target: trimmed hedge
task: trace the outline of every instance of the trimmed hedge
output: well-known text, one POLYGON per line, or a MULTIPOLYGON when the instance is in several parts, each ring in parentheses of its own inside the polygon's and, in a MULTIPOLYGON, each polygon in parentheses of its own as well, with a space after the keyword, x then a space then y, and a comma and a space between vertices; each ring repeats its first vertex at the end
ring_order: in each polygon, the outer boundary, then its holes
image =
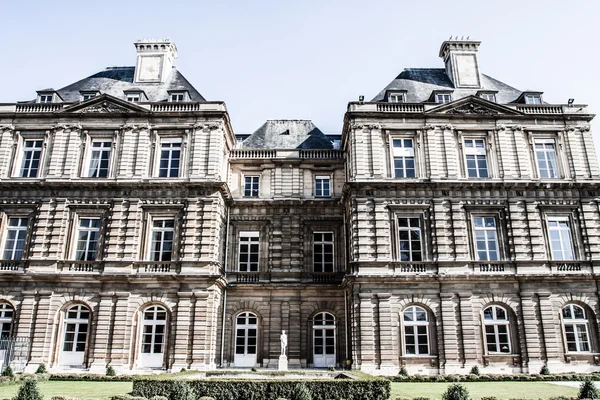
POLYGON ((600 373, 582 374, 555 374, 547 375, 531 374, 533 375, 525 374, 504 375, 498 374, 486 374, 476 375, 472 374, 466 375, 411 375, 407 376, 399 375, 388 378, 395 382, 483 382, 508 381, 583 381, 587 379, 596 380, 600 380, 600 373))
MULTIPOLYGON (((346 400, 387 400, 390 396, 391 386, 389 380, 383 379, 373 379, 371 380, 274 380, 270 381, 254 380, 186 380, 187 384, 191 387, 197 397, 206 396, 212 397, 216 400, 274 400, 278 398, 292 398, 296 385, 302 383, 307 387, 311 394, 313 400, 326 400, 342 398, 346 400)), ((172 400, 172 395, 176 381, 170 380, 143 380, 134 380, 132 395, 150 398, 156 396, 165 396, 172 400)))

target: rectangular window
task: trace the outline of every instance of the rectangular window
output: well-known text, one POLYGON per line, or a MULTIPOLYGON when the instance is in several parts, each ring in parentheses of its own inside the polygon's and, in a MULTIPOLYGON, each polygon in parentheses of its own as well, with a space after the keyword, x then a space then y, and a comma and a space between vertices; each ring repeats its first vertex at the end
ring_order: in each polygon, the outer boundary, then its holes
POLYGON ((398 217, 399 235, 399 245, 400 261, 423 261, 421 237, 422 237, 420 223, 420 218, 416 217, 398 217))
POLYGON ((91 144, 90 158, 88 170, 88 177, 99 178, 103 178, 108 177, 109 169, 109 165, 112 146, 112 142, 109 140, 94 140, 91 144))
POLYGON ((404 93, 392 93, 390 94, 389 95, 389 102, 398 103, 403 103, 406 101, 404 93))
POLYGON ((244 179, 244 196, 247 197, 258 197, 259 195, 259 176, 245 176, 244 179))
POLYGON ((488 178, 488 168, 486 152, 485 139, 464 139, 464 151, 468 177, 473 178, 488 178))
POLYGON ((28 218, 16 217, 8 218, 6 230, 6 238, 4 244, 3 260, 21 260, 23 255, 27 230, 28 218))
POLYGON ((394 176, 397 178, 413 178, 416 176, 413 139, 393 139, 394 176))
POLYGON ((238 271, 243 272, 258 272, 259 268, 259 232, 240 232, 239 235, 238 262, 238 271))
POLYGON ((473 217, 473 227, 474 231, 476 252, 478 261, 499 261, 499 253, 497 233, 496 220, 494 216, 486 216, 484 217, 473 217))
POLYGON ((170 99, 171 102, 183 102, 185 97, 185 94, 183 93, 172 93, 170 99))
POLYGON ((313 268, 314 272, 322 273, 325 272, 334 272, 334 243, 333 239, 334 237, 333 232, 313 232, 313 268))
POLYGON ((541 97, 540 95, 526 95, 525 98, 525 103, 528 104, 542 104, 541 97))
POLYGON ((496 102, 496 100, 495 93, 480 93, 479 96, 481 98, 491 102, 496 102))
POLYGON ((86 93, 82 93, 82 101, 85 101, 95 97, 100 93, 96 92, 88 92, 86 93))
POLYGON ((140 94, 127 94, 126 100, 129 102, 139 102, 140 100, 140 94))
POLYGON ((555 141, 552 139, 546 139, 544 140, 535 140, 535 154, 540 178, 559 178, 555 141))
POLYGON ((436 102, 439 103, 443 104, 444 103, 448 103, 452 101, 452 99, 451 94, 445 93, 446 94, 442 93, 443 94, 437 94, 436 97, 436 102))
POLYGON ((79 225, 77 233, 77 245, 75 253, 75 259, 79 261, 95 261, 97 258, 97 254, 100 230, 100 223, 102 221, 98 218, 81 218, 79 221, 79 225))
POLYGON ((42 151, 43 145, 43 140, 39 139, 33 140, 24 140, 23 149, 23 156, 21 165, 20 176, 23 177, 37 177, 39 171, 42 151))
POLYGON ((329 197, 330 195, 330 177, 328 176, 316 176, 315 179, 315 196, 318 197, 329 197))
POLYGON ((175 228, 174 229, 175 223, 174 219, 155 219, 152 221, 151 236, 151 240, 149 256, 151 261, 171 261, 173 256, 173 244, 175 228))
POLYGON ((39 98, 39 103, 52 103, 53 101, 53 95, 40 95, 39 98))
POLYGON ((590 352, 588 329, 587 331, 587 324, 583 323, 577 324, 565 324, 565 333, 567 345, 568 352, 590 352))
POLYGON ((565 216, 563 217, 548 217, 547 224, 548 222, 548 236, 549 236, 553 260, 575 260, 575 255, 569 218, 565 216))
POLYGON ((161 141, 159 168, 159 177, 178 177, 179 173, 181 157, 181 142, 180 138, 175 140, 165 140, 161 141))

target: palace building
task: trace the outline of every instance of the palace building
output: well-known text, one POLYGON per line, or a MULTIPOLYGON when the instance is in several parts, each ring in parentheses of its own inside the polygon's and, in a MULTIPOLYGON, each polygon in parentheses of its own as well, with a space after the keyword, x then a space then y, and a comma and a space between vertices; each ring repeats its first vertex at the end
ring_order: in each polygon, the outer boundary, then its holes
POLYGON ((454 38, 442 43, 440 68, 406 68, 370 101, 349 102, 339 142, 307 120, 268 120, 251 135, 235 135, 224 102, 206 100, 174 66, 178 48, 169 40, 136 41, 137 59, 134 67, 111 67, 60 89, 41 89, 34 100, 0 105, 0 366, 31 372, 43 363, 51 371, 86 371, 103 374, 108 364, 120 373, 244 367, 277 368, 281 330, 287 331, 289 368, 349 367, 378 375, 397 374, 401 368, 420 374, 468 373, 475 364, 485 373, 537 373, 544 364, 554 371, 600 371, 600 304, 596 267, 600 267, 600 172, 590 130, 591 115, 582 104, 547 104, 541 91, 522 91, 481 73, 478 41, 454 38))

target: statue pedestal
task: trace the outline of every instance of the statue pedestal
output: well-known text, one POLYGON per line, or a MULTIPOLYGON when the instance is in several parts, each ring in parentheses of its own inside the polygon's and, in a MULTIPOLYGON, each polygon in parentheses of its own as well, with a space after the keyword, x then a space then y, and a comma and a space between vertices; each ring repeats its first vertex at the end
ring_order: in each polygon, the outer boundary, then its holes
POLYGON ((288 369, 288 360, 286 355, 281 355, 279 358, 278 366, 278 370, 283 371, 287 371, 288 369))

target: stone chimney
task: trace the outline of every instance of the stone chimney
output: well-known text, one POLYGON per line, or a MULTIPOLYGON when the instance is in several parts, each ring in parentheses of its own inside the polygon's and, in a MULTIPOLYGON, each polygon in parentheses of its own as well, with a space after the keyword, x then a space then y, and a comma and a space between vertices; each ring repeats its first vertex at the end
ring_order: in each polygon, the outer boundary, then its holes
POLYGON ((136 46, 137 54, 134 83, 161 83, 165 82, 172 70, 174 59, 177 58, 177 49, 174 43, 167 39, 143 39, 133 44, 136 46))
POLYGON ((478 49, 481 42, 472 40, 457 37, 454 38, 450 37, 450 39, 442 43, 439 53, 439 56, 444 60, 446 72, 456 88, 481 88, 481 76, 478 59, 478 49))

